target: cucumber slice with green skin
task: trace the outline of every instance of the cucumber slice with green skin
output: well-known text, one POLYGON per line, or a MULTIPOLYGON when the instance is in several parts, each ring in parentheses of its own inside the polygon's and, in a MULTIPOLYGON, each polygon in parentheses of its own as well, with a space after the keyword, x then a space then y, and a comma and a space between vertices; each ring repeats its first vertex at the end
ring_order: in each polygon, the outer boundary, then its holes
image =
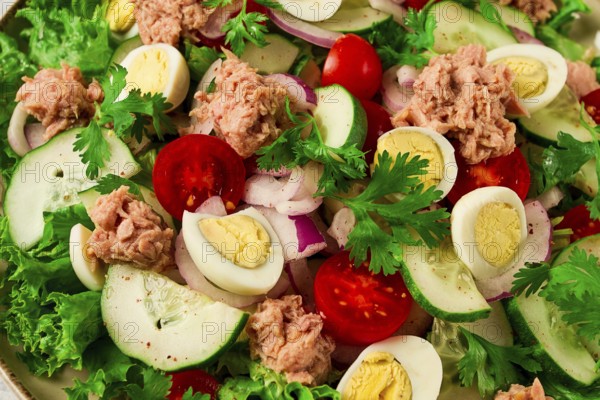
MULTIPOLYGON (((24 249, 29 249, 42 238, 44 226, 43 211, 52 211, 80 202, 78 193, 96 184, 85 175, 85 165, 81 162, 80 153, 72 150, 77 134, 83 129, 75 128, 57 135, 47 143, 27 153, 17 165, 7 190, 4 204, 6 214, 10 220, 9 229, 12 240, 24 249)), ((99 172, 100 177, 110 173, 127 178, 139 172, 141 168, 132 155, 128 147, 119 139, 107 130, 102 130, 111 154, 110 159, 99 172)))
POLYGON ((126 40, 119 45, 114 52, 109 65, 120 64, 131 51, 143 45, 143 43, 139 35, 138 35, 126 40))
POLYGON ((162 275, 149 271, 145 271, 125 265, 111 265, 102 292, 101 305, 102 315, 110 337, 122 352, 151 366, 166 371, 173 371, 205 365, 214 361, 235 342, 244 328, 249 314, 220 302, 216 302, 201 293, 180 285, 162 275))
POLYGON ((366 138, 367 130, 367 119, 366 114, 359 101, 344 88, 341 85, 335 84, 329 86, 318 88, 314 91, 317 96, 317 105, 313 113, 317 125, 324 143, 328 146, 338 148, 348 144, 356 144, 357 149, 361 149, 366 138))
POLYGON ((514 344, 514 336, 513 331, 503 306, 500 301, 490 303, 491 308, 491 312, 488 317, 474 322, 460 323, 458 324, 470 332, 478 335, 492 343, 500 346, 509 347, 514 344))
MULTIPOLYGON (((488 6, 497 10, 500 17, 506 25, 517 28, 520 30, 525 32, 534 37, 535 37, 535 27, 529 16, 518 9, 514 7, 501 5, 497 3, 487 3, 488 6)), ((496 21, 495 16, 493 13, 493 9, 484 9, 482 10, 478 7, 479 12, 485 17, 488 22, 492 22, 496 21)))
MULTIPOLYGON (((138 185, 144 201, 149 204, 152 209, 159 215, 160 215, 167 225, 172 228, 175 229, 173 217, 164 209, 158 200, 154 192, 142 185, 138 185)), ((94 207, 97 199, 102 195, 92 187, 82 192, 78 193, 79 199, 80 199, 89 215, 91 211, 94 207)))
POLYGON ((299 48, 281 35, 273 34, 267 34, 264 39, 269 43, 264 47, 258 47, 250 42, 247 43, 243 53, 241 54, 240 59, 258 70, 259 73, 267 74, 284 73, 288 72, 300 52, 299 48))
POLYGON ((405 246, 404 251, 404 261, 401 272, 407 287, 415 301, 424 309, 433 316, 451 322, 470 322, 485 318, 491 313, 491 307, 478 290, 468 267, 464 265, 454 251, 451 241, 446 240, 437 248, 429 249, 425 246, 405 246))
POLYGON ((587 254, 591 254, 596 256, 596 257, 600 258, 600 234, 597 234, 582 238, 572 243, 561 251, 556 257, 552 263, 553 267, 564 263, 568 261, 571 254, 575 248, 578 248, 585 251, 587 254))
MULTIPOLYGON (((558 140, 558 133, 562 131, 570 134, 579 141, 588 142, 592 139, 590 133, 580 124, 580 104, 578 100, 571 90, 565 86, 556 98, 546 107, 538 111, 534 112, 528 117, 519 118, 518 122, 522 132, 532 141, 543 146, 555 145, 558 140)), ((591 126, 595 125, 592 119, 588 117, 587 121, 591 126)))
POLYGON ((585 163, 575 175, 571 185, 580 190, 584 193, 592 197, 596 196, 598 192, 598 179, 596 165, 596 159, 594 158, 585 163))
POLYGON ((380 24, 389 20, 393 17, 386 13, 374 9, 370 7, 361 7, 359 8, 339 9, 330 19, 313 24, 320 28, 332 31, 346 33, 361 33, 369 30, 380 24))
POLYGON ((466 8, 456 2, 450 1, 444 1, 439 3, 434 4, 430 10, 427 18, 434 18, 436 22, 436 27, 434 31, 434 50, 439 53, 452 53, 456 52, 458 48, 470 44, 479 44, 483 45, 489 50, 506 45, 517 43, 515 37, 500 26, 488 20, 481 14, 474 10, 466 8))
POLYGON ((569 385, 586 386, 591 384, 600 377, 600 372, 595 372, 595 361, 577 336, 572 326, 568 326, 563 322, 559 313, 555 306, 536 294, 526 297, 522 295, 508 300, 506 304, 506 311, 512 326, 524 345, 534 345, 534 357, 541 363, 544 372, 550 374, 561 383, 569 385))

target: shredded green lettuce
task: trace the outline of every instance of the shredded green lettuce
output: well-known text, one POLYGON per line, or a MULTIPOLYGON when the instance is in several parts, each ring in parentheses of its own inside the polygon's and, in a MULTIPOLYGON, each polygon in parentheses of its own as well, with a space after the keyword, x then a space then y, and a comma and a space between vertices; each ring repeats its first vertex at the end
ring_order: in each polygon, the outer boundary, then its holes
POLYGON ((85 76, 90 77, 104 72, 114 51, 110 41, 111 35, 108 23, 104 18, 105 11, 103 7, 96 7, 91 17, 81 16, 66 8, 48 10, 43 8, 33 8, 29 7, 18 11, 16 16, 26 18, 32 24, 30 28, 23 30, 22 35, 28 39, 31 60, 43 67, 54 68, 60 68, 62 62, 79 67, 85 76))
POLYGON ((297 382, 288 382, 284 376, 268 368, 259 362, 251 359, 247 343, 239 342, 220 358, 215 372, 227 371, 232 377, 226 379, 218 394, 218 398, 224 400, 244 400, 251 399, 274 400, 302 400, 325 399, 339 400, 341 396, 339 392, 327 385, 323 385, 309 388, 297 382))

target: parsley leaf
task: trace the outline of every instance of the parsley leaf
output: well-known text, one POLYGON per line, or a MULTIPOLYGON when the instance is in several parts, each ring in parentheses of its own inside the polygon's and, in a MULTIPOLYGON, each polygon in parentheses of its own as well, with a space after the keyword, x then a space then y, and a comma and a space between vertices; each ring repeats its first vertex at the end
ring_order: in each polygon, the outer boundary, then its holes
MULTIPOLYGON (((268 17, 262 13, 258 12, 247 12, 247 0, 243 0, 241 11, 235 17, 228 20, 221 29, 225 34, 225 44, 229 44, 234 54, 240 56, 243 52, 246 46, 246 42, 250 42, 259 47, 263 47, 268 44, 265 38, 265 34, 269 31, 264 23, 268 21, 268 17)), ((213 8, 219 7, 223 8, 232 4, 232 0, 206 0, 202 5, 213 8)), ((283 9, 282 5, 275 1, 269 0, 258 0, 257 3, 269 8, 276 9, 283 9)))
POLYGON ((408 45, 416 50, 416 52, 421 53, 424 51, 428 51, 434 54, 438 54, 433 50, 435 40, 434 36, 434 32, 436 25, 435 13, 430 13, 429 11, 435 2, 430 1, 422 10, 418 11, 413 8, 409 8, 404 22, 409 31, 406 37, 406 41, 408 45))
POLYGON ((91 179, 95 179, 99 173, 99 169, 103 168, 108 160, 110 159, 110 151, 108 143, 105 139, 100 128, 96 120, 92 120, 88 126, 79 133, 73 147, 75 151, 81 152, 81 159, 84 164, 86 164, 86 175, 91 179))
POLYGON ((575 19, 577 13, 589 13, 591 10, 587 4, 582 0, 561 0, 560 5, 557 12, 550 20, 546 22, 546 25, 556 30, 561 33, 566 34, 568 33, 569 28, 568 24, 575 19))
POLYGON ((129 188, 128 192, 139 198, 142 198, 142 196, 139 185, 129 179, 123 178, 117 175, 112 174, 108 174, 99 180, 96 186, 93 186, 93 189, 97 192, 103 195, 108 194, 118 189, 122 186, 126 186, 129 188))
MULTIPOLYGON (((600 144, 599 140, 600 132, 600 125, 598 125, 593 128, 587 122, 583 116, 588 114, 585 110, 584 105, 581 109, 580 114, 580 124, 588 130, 592 137, 593 153, 595 158, 596 164, 596 177, 600 186, 600 144)), ((600 193, 596 193, 595 197, 586 203, 592 219, 600 220, 600 193)))
POLYGON ((480 396, 485 397, 493 394, 498 387, 502 387, 519 381, 520 375, 516 365, 532 373, 541 371, 541 365, 532 358, 533 348, 524 347, 517 345, 509 347, 498 346, 471 332, 460 326, 460 331, 467 340, 467 351, 458 364, 460 380, 463 386, 470 387, 476 378, 480 396))
POLYGON ((358 266, 370 256, 369 269, 375 273, 394 274, 402 264, 402 244, 417 245, 423 242, 429 247, 435 247, 449 232, 449 224, 446 220, 449 216, 445 209, 423 212, 418 212, 440 199, 441 192, 432 187, 425 190, 419 179, 419 175, 425 174, 428 160, 417 157, 409 159, 409 153, 399 154, 395 162, 385 150, 380 156, 367 188, 354 198, 345 198, 336 194, 328 194, 328 196, 337 199, 352 210, 356 218, 356 225, 350 234, 347 245, 351 250, 350 256, 358 266), (394 203, 384 204, 378 201, 385 196, 393 193, 405 195, 402 199, 394 203), (388 227, 382 227, 376 222, 381 218, 388 227), (414 238, 414 232, 421 238, 414 238))
POLYGON ((524 293, 527 297, 539 291, 549 278, 550 266, 548 263, 535 263, 533 264, 527 264, 526 268, 521 268, 514 276, 513 285, 511 291, 516 297, 524 293))
POLYGON ((567 324, 576 325, 578 334, 597 342, 600 331, 600 260, 592 254, 588 255, 585 251, 576 247, 570 256, 567 262, 554 267, 550 270, 550 278, 546 287, 540 292, 543 297, 557 305, 562 312, 562 318, 567 324))
POLYGON ((277 170, 282 167, 291 168, 300 165, 304 165, 311 161, 315 161, 323 165, 323 171, 318 183, 318 193, 329 194, 347 190, 352 179, 364 178, 367 164, 364 159, 364 153, 353 144, 348 144, 338 148, 334 148, 324 144, 315 119, 308 113, 293 114, 290 108, 289 99, 286 99, 286 112, 294 126, 284 131, 271 145, 261 147, 256 153, 260 156, 256 161, 259 168, 267 170, 277 170), (302 139, 301 134, 307 127, 312 130, 306 139, 302 139))
POLYGON ((171 106, 161 94, 142 94, 138 88, 128 92, 127 97, 120 99, 119 98, 126 85, 127 70, 121 66, 115 65, 110 67, 107 74, 100 81, 105 97, 101 105, 97 105, 95 115, 88 126, 79 133, 74 144, 74 150, 81 152, 81 160, 86 166, 86 175, 91 179, 98 178, 99 170, 105 166, 111 155, 109 146, 102 132, 101 126, 112 124, 114 132, 118 138, 134 138, 140 143, 146 130, 146 125, 150 120, 157 135, 161 140, 166 132, 176 131, 172 121, 167 117, 166 112, 171 106))

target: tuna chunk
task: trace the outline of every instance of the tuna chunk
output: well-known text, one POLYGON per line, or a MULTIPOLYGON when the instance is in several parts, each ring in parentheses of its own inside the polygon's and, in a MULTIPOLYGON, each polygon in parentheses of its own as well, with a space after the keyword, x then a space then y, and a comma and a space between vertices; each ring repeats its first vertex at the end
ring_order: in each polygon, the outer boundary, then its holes
POLYGON ((263 146, 272 143, 283 131, 289 127, 290 122, 285 109, 285 100, 288 95, 287 89, 279 83, 257 74, 256 70, 238 59, 235 55, 226 51, 227 57, 215 78, 216 91, 210 94, 201 91, 196 93, 195 97, 202 103, 189 114, 201 123, 212 120, 217 135, 225 140, 241 157, 246 158, 263 146))
POLYGON ((128 192, 128 187, 123 186, 107 195, 99 197, 90 216, 96 227, 88 242, 87 253, 92 260, 101 260, 108 264, 121 262, 132 263, 138 268, 160 272, 174 265, 174 250, 173 241, 174 233, 150 207, 147 203, 138 200, 128 192))
POLYGON ((460 48, 456 54, 449 54, 433 57, 413 85, 415 94, 406 107, 391 119, 395 127, 410 125, 430 128, 460 141, 460 153, 471 165, 487 159, 511 153, 515 146, 516 125, 504 117, 508 105, 513 111, 519 104, 511 85, 515 76, 504 64, 494 65, 486 65, 486 54, 484 46, 470 45, 460 48))
POLYGON ((94 102, 101 102, 104 97, 101 87, 95 80, 87 87, 79 68, 71 67, 62 62, 62 69, 41 69, 34 78, 26 77, 21 78, 25 82, 17 92, 16 101, 21 101, 26 111, 40 121, 46 129, 43 139, 48 140, 59 133, 73 127, 87 125, 95 113, 94 102))
POLYGON ((600 83, 598 83, 596 76, 596 71, 588 64, 582 61, 573 62, 571 61, 567 61, 568 71, 567 80, 567 84, 577 97, 580 98, 593 91, 600 88, 600 83))
POLYGON ((173 46, 177 46, 182 35, 194 42, 198 42, 197 31, 207 23, 209 17, 214 11, 214 9, 203 7, 201 0, 131 0, 135 4, 134 15, 137 22, 141 39, 144 44, 161 43, 169 44, 173 46))
POLYGON ((323 323, 322 319, 318 314, 306 313, 302 307, 301 295, 290 295, 279 299, 268 299, 259 305, 257 312, 250 317, 246 328, 250 341, 250 349, 252 358, 259 358, 267 367, 284 374, 289 382, 295 381, 308 385, 316 385, 324 382, 331 368, 331 354, 336 346, 330 337, 321 334, 323 323))
POLYGON ((531 20, 535 24, 543 23, 550 18, 551 14, 557 12, 557 7, 553 0, 500 0, 498 4, 505 5, 509 5, 518 9, 527 15, 531 20))
POLYGON ((494 399, 495 400, 553 400, 553 397, 546 396, 543 388, 539 380, 536 378, 533 383, 531 387, 525 387, 521 385, 517 384, 512 384, 508 392, 498 391, 494 399))

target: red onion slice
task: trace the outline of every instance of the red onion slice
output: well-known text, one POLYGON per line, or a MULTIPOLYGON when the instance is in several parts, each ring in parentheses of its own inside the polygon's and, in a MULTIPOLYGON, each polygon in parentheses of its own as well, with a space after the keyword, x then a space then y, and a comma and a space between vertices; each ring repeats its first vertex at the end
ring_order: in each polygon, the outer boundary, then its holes
POLYGON ((536 200, 540 202, 545 209, 548 210, 552 208, 557 206, 564 197, 565 195, 556 185, 548 191, 538 196, 536 200))
POLYGON ((356 223, 356 219, 351 209, 344 207, 337 212, 336 212, 334 216, 330 227, 326 232, 333 237, 337 242, 339 247, 342 248, 346 245, 348 240, 348 236, 354 227, 356 223))
POLYGON ((24 130, 28 114, 21 102, 19 102, 14 110, 10 120, 7 134, 8 142, 13 151, 20 156, 23 156, 32 149, 26 138, 24 130))
POLYGON ((293 75, 280 73, 269 75, 267 77, 285 87, 291 97, 296 101, 296 105, 302 110, 313 110, 317 102, 317 97, 314 91, 305 83, 299 78, 293 75))
POLYGON ((200 205, 195 211, 197 213, 208 214, 217 216, 222 217, 227 215, 227 211, 222 199, 220 196, 211 196, 200 205))
POLYGON ((239 0, 236 0, 229 4, 223 7, 217 7, 213 13, 208 18, 206 23, 199 31, 200 34, 206 38, 216 40, 225 37, 225 34, 222 29, 225 24, 236 14, 241 10, 243 2, 239 0))
POLYGON ((301 168, 295 167, 289 177, 278 179, 272 176, 266 175, 255 175, 251 177, 246 181, 243 199, 247 204, 256 205, 267 207, 274 207, 292 199, 303 189, 304 175, 301 168))
POLYGON ((369 0, 369 5, 374 9, 392 15, 395 21, 402 25, 407 14, 407 10, 402 6, 403 0, 396 1, 392 0, 369 0))
POLYGON ((27 141, 32 150, 34 149, 48 142, 48 140, 44 138, 46 132, 46 128, 40 123, 33 123, 31 124, 26 124, 24 128, 24 133, 27 141))
POLYGON ((401 66, 394 66, 384 72, 382 80, 381 94, 385 106, 392 112, 398 112, 407 106, 414 93, 412 86, 408 87, 405 85, 400 85, 398 79, 398 72, 401 68, 401 66))
POLYGON ((216 301, 222 302, 237 308, 245 308, 262 301, 267 297, 278 297, 285 293, 289 287, 289 280, 286 274, 282 273, 281 277, 273 288, 265 295, 248 296, 236 294, 226 291, 215 286, 207 280, 197 267, 186 248, 181 232, 176 238, 175 247, 175 260, 181 275, 191 289, 201 292, 216 301))
POLYGON ((514 274, 524 267, 526 262, 540 262, 548 260, 551 254, 552 224, 545 209, 539 201, 533 201, 525 205, 525 211, 528 228, 528 234, 520 251, 519 257, 516 263, 502 274, 496 277, 475 282, 479 290, 486 299, 490 302, 511 296, 510 292, 514 278, 514 274))
POLYGON ((321 234, 319 239, 314 233, 315 228, 308 228, 310 217, 306 217, 308 221, 305 220, 300 224, 303 230, 299 231, 295 220, 286 215, 278 213, 276 209, 258 206, 254 206, 266 218, 273 228, 283 248, 284 259, 286 262, 305 258, 313 255, 321 251, 326 247, 326 243, 321 234), (300 236, 303 236, 303 244, 304 250, 300 251, 300 236), (309 234, 308 232, 314 232, 309 234))
POLYGON ((295 224, 298 240, 298 249, 299 253, 303 253, 308 247, 316 245, 320 246, 324 243, 324 239, 311 218, 306 215, 300 215, 296 216, 288 216, 295 224))
POLYGON ((536 44, 543 45, 543 42, 536 38, 532 36, 528 33, 518 28, 511 26, 509 26, 509 28, 512 32, 519 43, 534 44, 536 44))
POLYGON ((316 26, 310 23, 301 20, 285 12, 269 9, 269 15, 272 22, 284 31, 307 41, 308 42, 321 47, 327 48, 331 48, 337 39, 344 35, 342 33, 330 31, 316 26))

